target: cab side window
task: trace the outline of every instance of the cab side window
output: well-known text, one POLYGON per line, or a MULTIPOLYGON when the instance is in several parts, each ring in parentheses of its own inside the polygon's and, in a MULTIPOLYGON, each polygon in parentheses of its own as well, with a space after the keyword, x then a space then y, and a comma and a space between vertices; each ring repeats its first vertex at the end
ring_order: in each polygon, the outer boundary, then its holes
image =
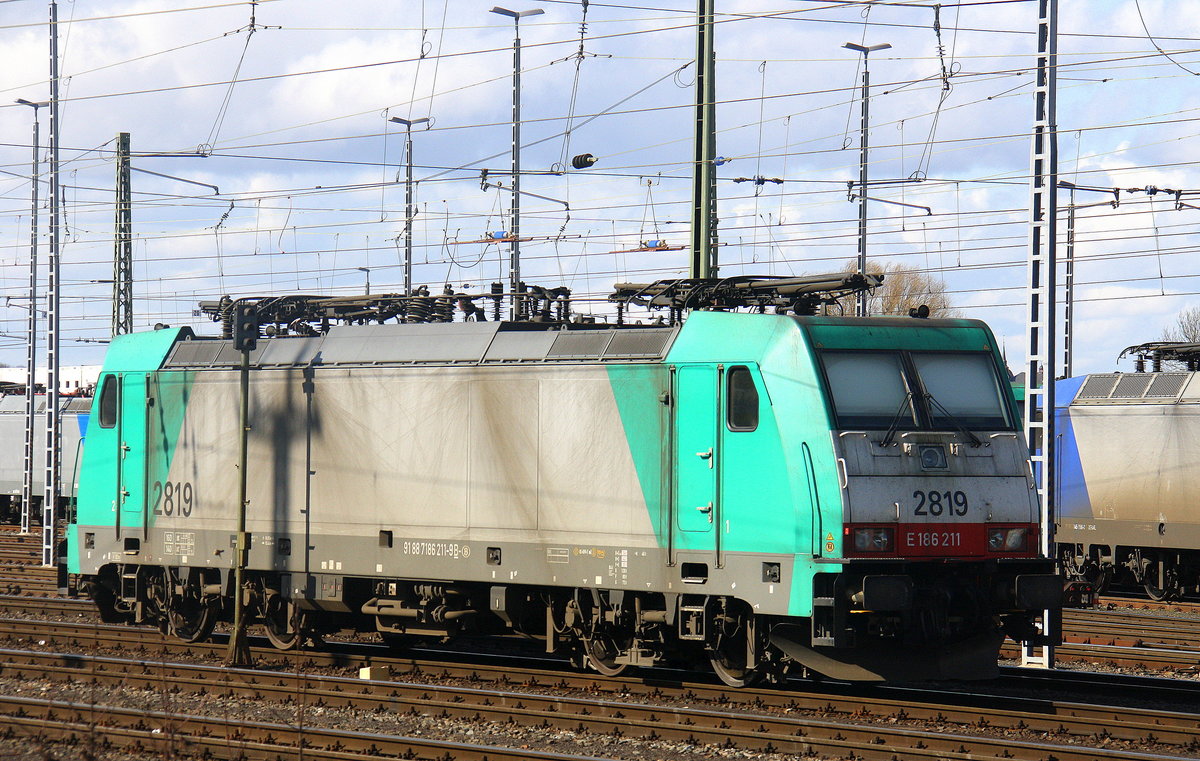
POLYGON ((118 382, 116 376, 108 375, 103 380, 100 393, 99 410, 99 427, 104 428, 112 428, 116 426, 118 410, 118 382))
POLYGON ((727 377, 727 426, 732 431, 755 431, 759 421, 759 395, 749 368, 745 366, 735 366, 729 369, 727 377))

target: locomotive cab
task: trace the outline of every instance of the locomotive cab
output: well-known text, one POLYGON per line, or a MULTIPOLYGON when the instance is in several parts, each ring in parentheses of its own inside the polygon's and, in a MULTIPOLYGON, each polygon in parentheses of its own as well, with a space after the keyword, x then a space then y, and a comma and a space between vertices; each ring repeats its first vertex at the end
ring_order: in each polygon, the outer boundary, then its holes
POLYGON ((798 661, 830 672, 830 657, 838 659, 837 673, 849 679, 981 676, 996 672, 996 652, 1005 633, 1020 641, 1036 637, 1035 612, 1061 605, 1061 583, 1047 560, 1039 558, 1040 532, 1038 501, 1014 404, 990 333, 982 323, 963 320, 924 321, 879 318, 853 332, 826 324, 807 325, 827 403, 842 522, 840 536, 824 532, 821 560, 814 575, 811 632, 780 632, 772 640, 798 661))

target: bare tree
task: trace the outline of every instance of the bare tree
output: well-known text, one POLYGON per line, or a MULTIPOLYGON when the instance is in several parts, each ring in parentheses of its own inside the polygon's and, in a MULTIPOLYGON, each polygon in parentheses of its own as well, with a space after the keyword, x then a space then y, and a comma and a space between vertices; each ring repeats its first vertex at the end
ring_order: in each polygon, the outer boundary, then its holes
POLYGON ((1183 309, 1177 316, 1174 322, 1163 330, 1162 341, 1200 343, 1200 306, 1183 309))
MULTIPOLYGON (((884 275, 884 283, 869 298, 868 306, 871 315, 889 315, 908 316, 910 310, 925 304, 928 308, 930 317, 952 318, 960 316, 960 312, 952 307, 943 280, 933 275, 921 272, 913 267, 896 262, 882 264, 868 259, 867 274, 884 275)), ((851 260, 845 264, 846 271, 857 271, 857 260, 851 260)))

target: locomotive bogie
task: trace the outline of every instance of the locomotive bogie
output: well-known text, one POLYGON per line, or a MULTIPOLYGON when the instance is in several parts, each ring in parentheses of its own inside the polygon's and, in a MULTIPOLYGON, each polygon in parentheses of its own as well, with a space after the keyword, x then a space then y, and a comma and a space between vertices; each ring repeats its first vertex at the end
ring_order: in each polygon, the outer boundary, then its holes
POLYGON ((69 551, 71 569, 86 576, 101 607, 191 639, 205 635, 239 592, 276 647, 290 647, 339 627, 377 632, 392 644, 471 633, 518 632, 603 674, 675 661, 707 663, 727 684, 740 685, 798 670, 853 679, 984 677, 994 673, 999 638, 1034 639, 1036 615, 1057 602, 1049 561, 1038 557, 1036 497, 992 337, 981 322, 816 318, 695 312, 681 327, 544 326, 506 323, 337 327, 323 337, 266 340, 251 354, 246 583, 231 589, 237 525, 238 358, 229 341, 194 338, 186 328, 117 338, 101 376, 69 551))

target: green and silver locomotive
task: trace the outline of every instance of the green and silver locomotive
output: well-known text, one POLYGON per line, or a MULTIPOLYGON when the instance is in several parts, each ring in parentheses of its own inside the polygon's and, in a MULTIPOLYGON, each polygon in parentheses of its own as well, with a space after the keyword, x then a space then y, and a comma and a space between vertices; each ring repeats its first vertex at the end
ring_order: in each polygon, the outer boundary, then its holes
MULTIPOLYGON (((850 679, 969 678, 993 675, 1002 638, 1034 639, 1041 610, 1057 606, 1062 585, 1038 550, 1038 507, 1023 440, 995 340, 983 322, 956 319, 854 318, 698 310, 667 325, 581 324, 557 320, 341 325, 290 322, 289 335, 262 340, 250 355, 247 528, 252 536, 242 595, 274 644, 285 649, 326 630, 378 630, 387 640, 515 630, 606 674, 669 662, 706 662, 730 685, 804 671, 850 679)), ((239 353, 229 338, 205 338, 178 328, 116 337, 106 359, 87 436, 76 521, 69 529, 69 561, 108 618, 157 624, 186 640, 204 639, 231 608, 238 509, 239 353)))

